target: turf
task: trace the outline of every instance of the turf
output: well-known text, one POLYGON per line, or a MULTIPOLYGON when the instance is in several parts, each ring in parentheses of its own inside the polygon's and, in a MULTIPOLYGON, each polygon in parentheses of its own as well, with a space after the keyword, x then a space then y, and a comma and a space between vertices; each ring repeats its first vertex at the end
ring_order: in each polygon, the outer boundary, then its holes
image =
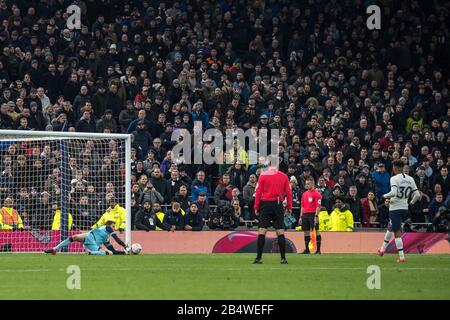
POLYGON ((335 255, 307 256, 295 254, 288 255, 289 265, 279 265, 279 255, 270 254, 264 255, 264 265, 250 265, 254 256, 247 254, 175 255, 108 256, 102 257, 60 254, 56 256, 49 256, 41 254, 1 254, 0 259, 0 299, 230 299, 234 300, 249 299, 450 299, 450 255, 408 255, 408 262, 399 265, 395 263, 396 255, 388 255, 381 257, 374 255, 335 255), (79 265, 81 272, 81 290, 67 290, 66 281, 69 276, 66 272, 68 265, 79 265), (381 270, 381 290, 368 290, 366 283, 369 276, 366 269, 371 265, 378 265, 381 270))

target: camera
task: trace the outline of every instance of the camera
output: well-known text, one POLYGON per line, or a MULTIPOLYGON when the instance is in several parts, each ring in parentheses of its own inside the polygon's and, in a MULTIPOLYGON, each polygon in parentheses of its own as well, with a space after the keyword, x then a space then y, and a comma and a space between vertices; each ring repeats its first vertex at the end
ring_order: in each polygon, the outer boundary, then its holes
POLYGON ((238 224, 232 208, 230 204, 226 202, 223 202, 218 205, 216 209, 211 215, 207 226, 211 229, 220 229, 225 230, 234 229, 238 224))
POLYGON ((450 230, 450 209, 446 207, 440 207, 434 219, 433 224, 433 228, 435 232, 449 232, 450 230))

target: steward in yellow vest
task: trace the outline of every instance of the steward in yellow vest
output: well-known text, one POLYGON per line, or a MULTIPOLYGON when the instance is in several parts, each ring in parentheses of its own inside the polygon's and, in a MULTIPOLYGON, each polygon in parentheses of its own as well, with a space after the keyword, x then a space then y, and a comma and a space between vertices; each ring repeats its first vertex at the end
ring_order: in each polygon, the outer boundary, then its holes
POLYGON ((339 196, 335 201, 335 208, 330 216, 331 224, 331 231, 349 232, 353 231, 354 220, 353 219, 353 215, 346 205, 345 205, 339 196))
POLYGON ((23 222, 18 212, 13 207, 13 199, 9 197, 7 197, 4 202, 4 206, 0 209, 0 230, 12 230, 23 229, 23 222))
POLYGON ((95 229, 105 225, 107 221, 115 221, 116 228, 120 231, 124 231, 126 227, 126 210, 118 204, 116 198, 113 196, 111 196, 109 202, 109 207, 106 211, 98 221, 98 222, 91 227, 91 229, 95 229))
POLYGON ((330 231, 331 227, 330 222, 331 224, 330 217, 330 216, 326 210, 326 208, 324 207, 322 207, 320 212, 319 213, 318 217, 319 221, 319 230, 320 232, 325 231, 330 231))

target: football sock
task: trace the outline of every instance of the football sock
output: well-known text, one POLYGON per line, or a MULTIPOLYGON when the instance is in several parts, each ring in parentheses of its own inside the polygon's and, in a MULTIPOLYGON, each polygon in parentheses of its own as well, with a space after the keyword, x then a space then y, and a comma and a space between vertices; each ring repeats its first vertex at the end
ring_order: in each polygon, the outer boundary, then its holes
POLYGON ((285 237, 284 235, 278 235, 278 241, 279 247, 281 258, 281 259, 285 259, 286 246, 286 242, 285 237))
POLYGON ((405 258, 403 250, 403 242, 401 238, 397 238, 396 237, 395 242, 399 255, 401 259, 404 259, 405 258))
POLYGON ((257 259, 261 259, 263 251, 265 244, 265 235, 260 234, 258 237, 257 244, 257 259))
POLYGON ((319 235, 316 237, 317 247, 317 251, 320 251, 321 249, 321 235, 319 235))
POLYGON ((393 233, 389 231, 387 231, 385 235, 384 241, 381 248, 382 251, 386 251, 385 250, 389 243, 393 233))
POLYGON ((311 237, 309 236, 305 236, 304 240, 305 242, 305 250, 308 251, 309 251, 309 244, 311 237))
POLYGON ((54 251, 58 251, 65 247, 69 246, 72 241, 72 240, 70 237, 65 240, 61 242, 55 247, 53 249, 54 251))
POLYGON ((91 251, 90 254, 93 255, 109 255, 109 253, 103 250, 99 250, 97 251, 91 251))

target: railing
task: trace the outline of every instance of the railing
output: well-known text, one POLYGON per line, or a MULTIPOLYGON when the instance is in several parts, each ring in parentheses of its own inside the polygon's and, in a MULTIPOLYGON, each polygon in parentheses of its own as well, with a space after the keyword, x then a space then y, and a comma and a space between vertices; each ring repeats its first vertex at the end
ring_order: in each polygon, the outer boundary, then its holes
MULTIPOLYGON (((359 222, 354 222, 354 229, 381 229, 381 223, 379 222, 369 222, 365 223, 359 222), (368 228, 364 226, 366 225, 373 225, 376 227, 374 228, 368 228)), ((410 226, 415 227, 423 226, 425 227, 429 227, 433 224, 431 223, 409 223, 410 226)), ((247 225, 255 223, 254 220, 243 220, 244 224, 247 225)), ((172 207, 168 204, 164 204, 160 206, 163 207, 166 211, 172 207)), ((210 210, 213 211, 217 208, 217 205, 209 205, 210 210)), ((291 209, 296 210, 300 210, 300 207, 294 207, 291 209)), ((205 225, 208 221, 210 220, 205 220, 205 225)), ((290 229, 293 230, 295 229, 290 229)))

